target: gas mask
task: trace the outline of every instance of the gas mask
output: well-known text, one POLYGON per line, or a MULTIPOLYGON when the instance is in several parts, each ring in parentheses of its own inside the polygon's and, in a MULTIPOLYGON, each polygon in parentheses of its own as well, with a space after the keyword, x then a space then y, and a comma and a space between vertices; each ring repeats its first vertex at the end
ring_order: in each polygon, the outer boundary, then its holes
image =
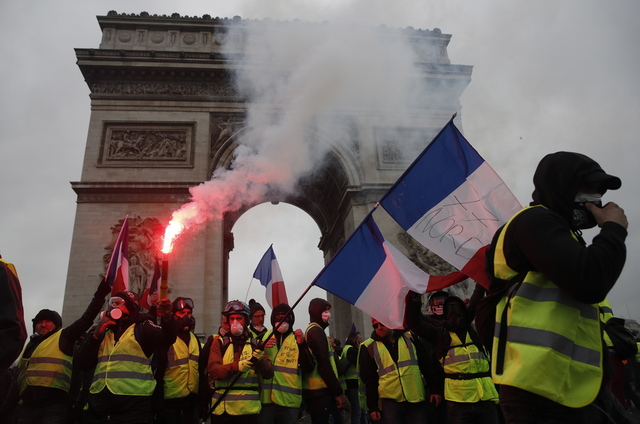
POLYGON ((122 318, 126 318, 129 314, 124 313, 121 308, 125 307, 125 300, 120 297, 112 297, 109 301, 109 308, 106 312, 105 315, 115 321, 117 321, 122 318))
POLYGON ((243 334, 244 328, 242 324, 238 321, 233 321, 230 326, 230 330, 232 335, 237 337, 243 334))
POLYGON ((290 326, 288 322, 284 321, 278 328, 277 326, 277 331, 280 333, 285 333, 289 330, 290 326))
POLYGON ((602 208, 602 195, 597 193, 579 193, 575 196, 572 214, 572 226, 577 229, 587 229, 595 227, 597 224, 596 220, 592 213, 588 211, 584 205, 587 203, 591 203, 598 207, 602 208))
POLYGON ((331 317, 331 312, 329 311, 324 311, 321 316, 324 323, 328 323, 331 317))

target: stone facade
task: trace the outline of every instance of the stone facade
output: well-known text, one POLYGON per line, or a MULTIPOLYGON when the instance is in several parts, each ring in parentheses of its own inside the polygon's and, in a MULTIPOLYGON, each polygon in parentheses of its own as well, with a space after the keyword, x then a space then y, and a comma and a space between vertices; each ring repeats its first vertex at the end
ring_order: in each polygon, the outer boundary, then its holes
MULTIPOLYGON (((189 188, 209 179, 216 168, 230 166, 240 133, 259 132, 261 128, 246 128, 247 99, 239 95, 231 81, 244 47, 243 36, 229 34, 229 27, 245 25, 243 20, 195 17, 120 14, 111 12, 97 18, 103 33, 99 48, 76 48, 77 63, 91 92, 91 112, 81 181, 71 183, 78 200, 62 317, 67 323, 83 311, 106 264, 114 238, 124 217, 129 215, 135 263, 129 277, 139 282, 150 273, 159 238, 174 211, 189 200, 189 188)), ((404 29, 419 59, 420 76, 435 94, 447 81, 447 90, 431 100, 416 97, 413 121, 399 132, 386 126, 386 118, 351 111, 342 117, 340 137, 330 136, 310 126, 307 132, 310 143, 327 143, 332 153, 322 174, 301 182, 304 195, 283 198, 274 192, 268 200, 288 202, 301 208, 313 218, 323 234, 319 245, 327 262, 380 198, 453 114, 460 112, 459 97, 470 81, 471 66, 451 65, 446 50, 451 36, 438 31, 404 29)), ((238 211, 210 223, 205 230, 191 235, 191 241, 176 252, 170 261, 169 279, 173 286, 170 297, 186 296, 194 298, 198 333, 211 334, 217 330, 222 306, 227 301, 228 255, 233 248, 232 226, 245 210, 238 211)), ((329 294, 328 299, 334 306, 331 333, 344 340, 353 322, 359 329, 370 328, 369 320, 360 311, 329 294)), ((398 246, 416 257, 418 263, 434 272, 422 251, 401 236, 398 246)), ((246 30, 259 32, 261 23, 254 23, 246 30)))

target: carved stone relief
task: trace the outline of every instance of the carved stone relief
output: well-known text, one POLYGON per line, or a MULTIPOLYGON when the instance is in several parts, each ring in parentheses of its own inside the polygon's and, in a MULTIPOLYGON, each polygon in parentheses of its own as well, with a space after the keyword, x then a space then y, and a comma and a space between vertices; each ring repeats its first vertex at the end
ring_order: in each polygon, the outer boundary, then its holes
MULTIPOLYGON (((150 217, 144 218, 138 216, 133 217, 129 217, 129 237, 128 241, 129 263, 129 289, 140 297, 144 291, 148 282, 154 271, 156 257, 160 255, 159 249, 162 244, 162 238, 165 228, 157 218, 150 217)), ((111 227, 112 238, 108 246, 104 247, 107 253, 103 256, 105 271, 110 259, 118 236, 124 220, 123 218, 115 225, 111 227)))
POLYGON ((193 165, 193 141, 195 130, 195 123, 183 123, 169 124, 165 122, 156 124, 152 123, 140 124, 106 122, 104 127, 99 166, 164 166, 168 165, 173 166, 189 167, 193 165))
POLYGON ((378 155, 378 163, 379 169, 389 169, 403 167, 413 162, 424 149, 437 133, 437 130, 425 128, 398 128, 374 127, 374 134, 378 155))

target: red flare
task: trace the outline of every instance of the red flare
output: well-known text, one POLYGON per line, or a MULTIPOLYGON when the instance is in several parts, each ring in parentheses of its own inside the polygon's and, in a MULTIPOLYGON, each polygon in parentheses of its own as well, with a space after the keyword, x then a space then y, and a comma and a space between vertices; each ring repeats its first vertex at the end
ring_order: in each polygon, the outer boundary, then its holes
POLYGON ((165 231, 163 246, 161 253, 167 254, 171 252, 173 245, 174 240, 180 232, 184 229, 184 225, 177 221, 171 221, 167 227, 165 231))

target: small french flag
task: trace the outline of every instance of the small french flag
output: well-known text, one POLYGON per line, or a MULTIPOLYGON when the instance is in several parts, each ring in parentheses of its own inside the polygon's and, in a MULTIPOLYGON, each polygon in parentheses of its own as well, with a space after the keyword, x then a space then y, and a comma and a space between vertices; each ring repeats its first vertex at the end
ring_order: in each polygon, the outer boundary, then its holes
POLYGON ((129 290, 129 277, 128 254, 129 231, 128 216, 126 216, 124 220, 115 244, 113 250, 107 270, 106 279, 112 287, 112 295, 121 291, 129 290))
POLYGON ((263 256, 253 274, 253 278, 258 279, 262 285, 266 287, 266 298, 269 305, 272 309, 276 306, 282 303, 288 304, 287 295, 279 265, 276 258, 272 245, 271 245, 263 256))

